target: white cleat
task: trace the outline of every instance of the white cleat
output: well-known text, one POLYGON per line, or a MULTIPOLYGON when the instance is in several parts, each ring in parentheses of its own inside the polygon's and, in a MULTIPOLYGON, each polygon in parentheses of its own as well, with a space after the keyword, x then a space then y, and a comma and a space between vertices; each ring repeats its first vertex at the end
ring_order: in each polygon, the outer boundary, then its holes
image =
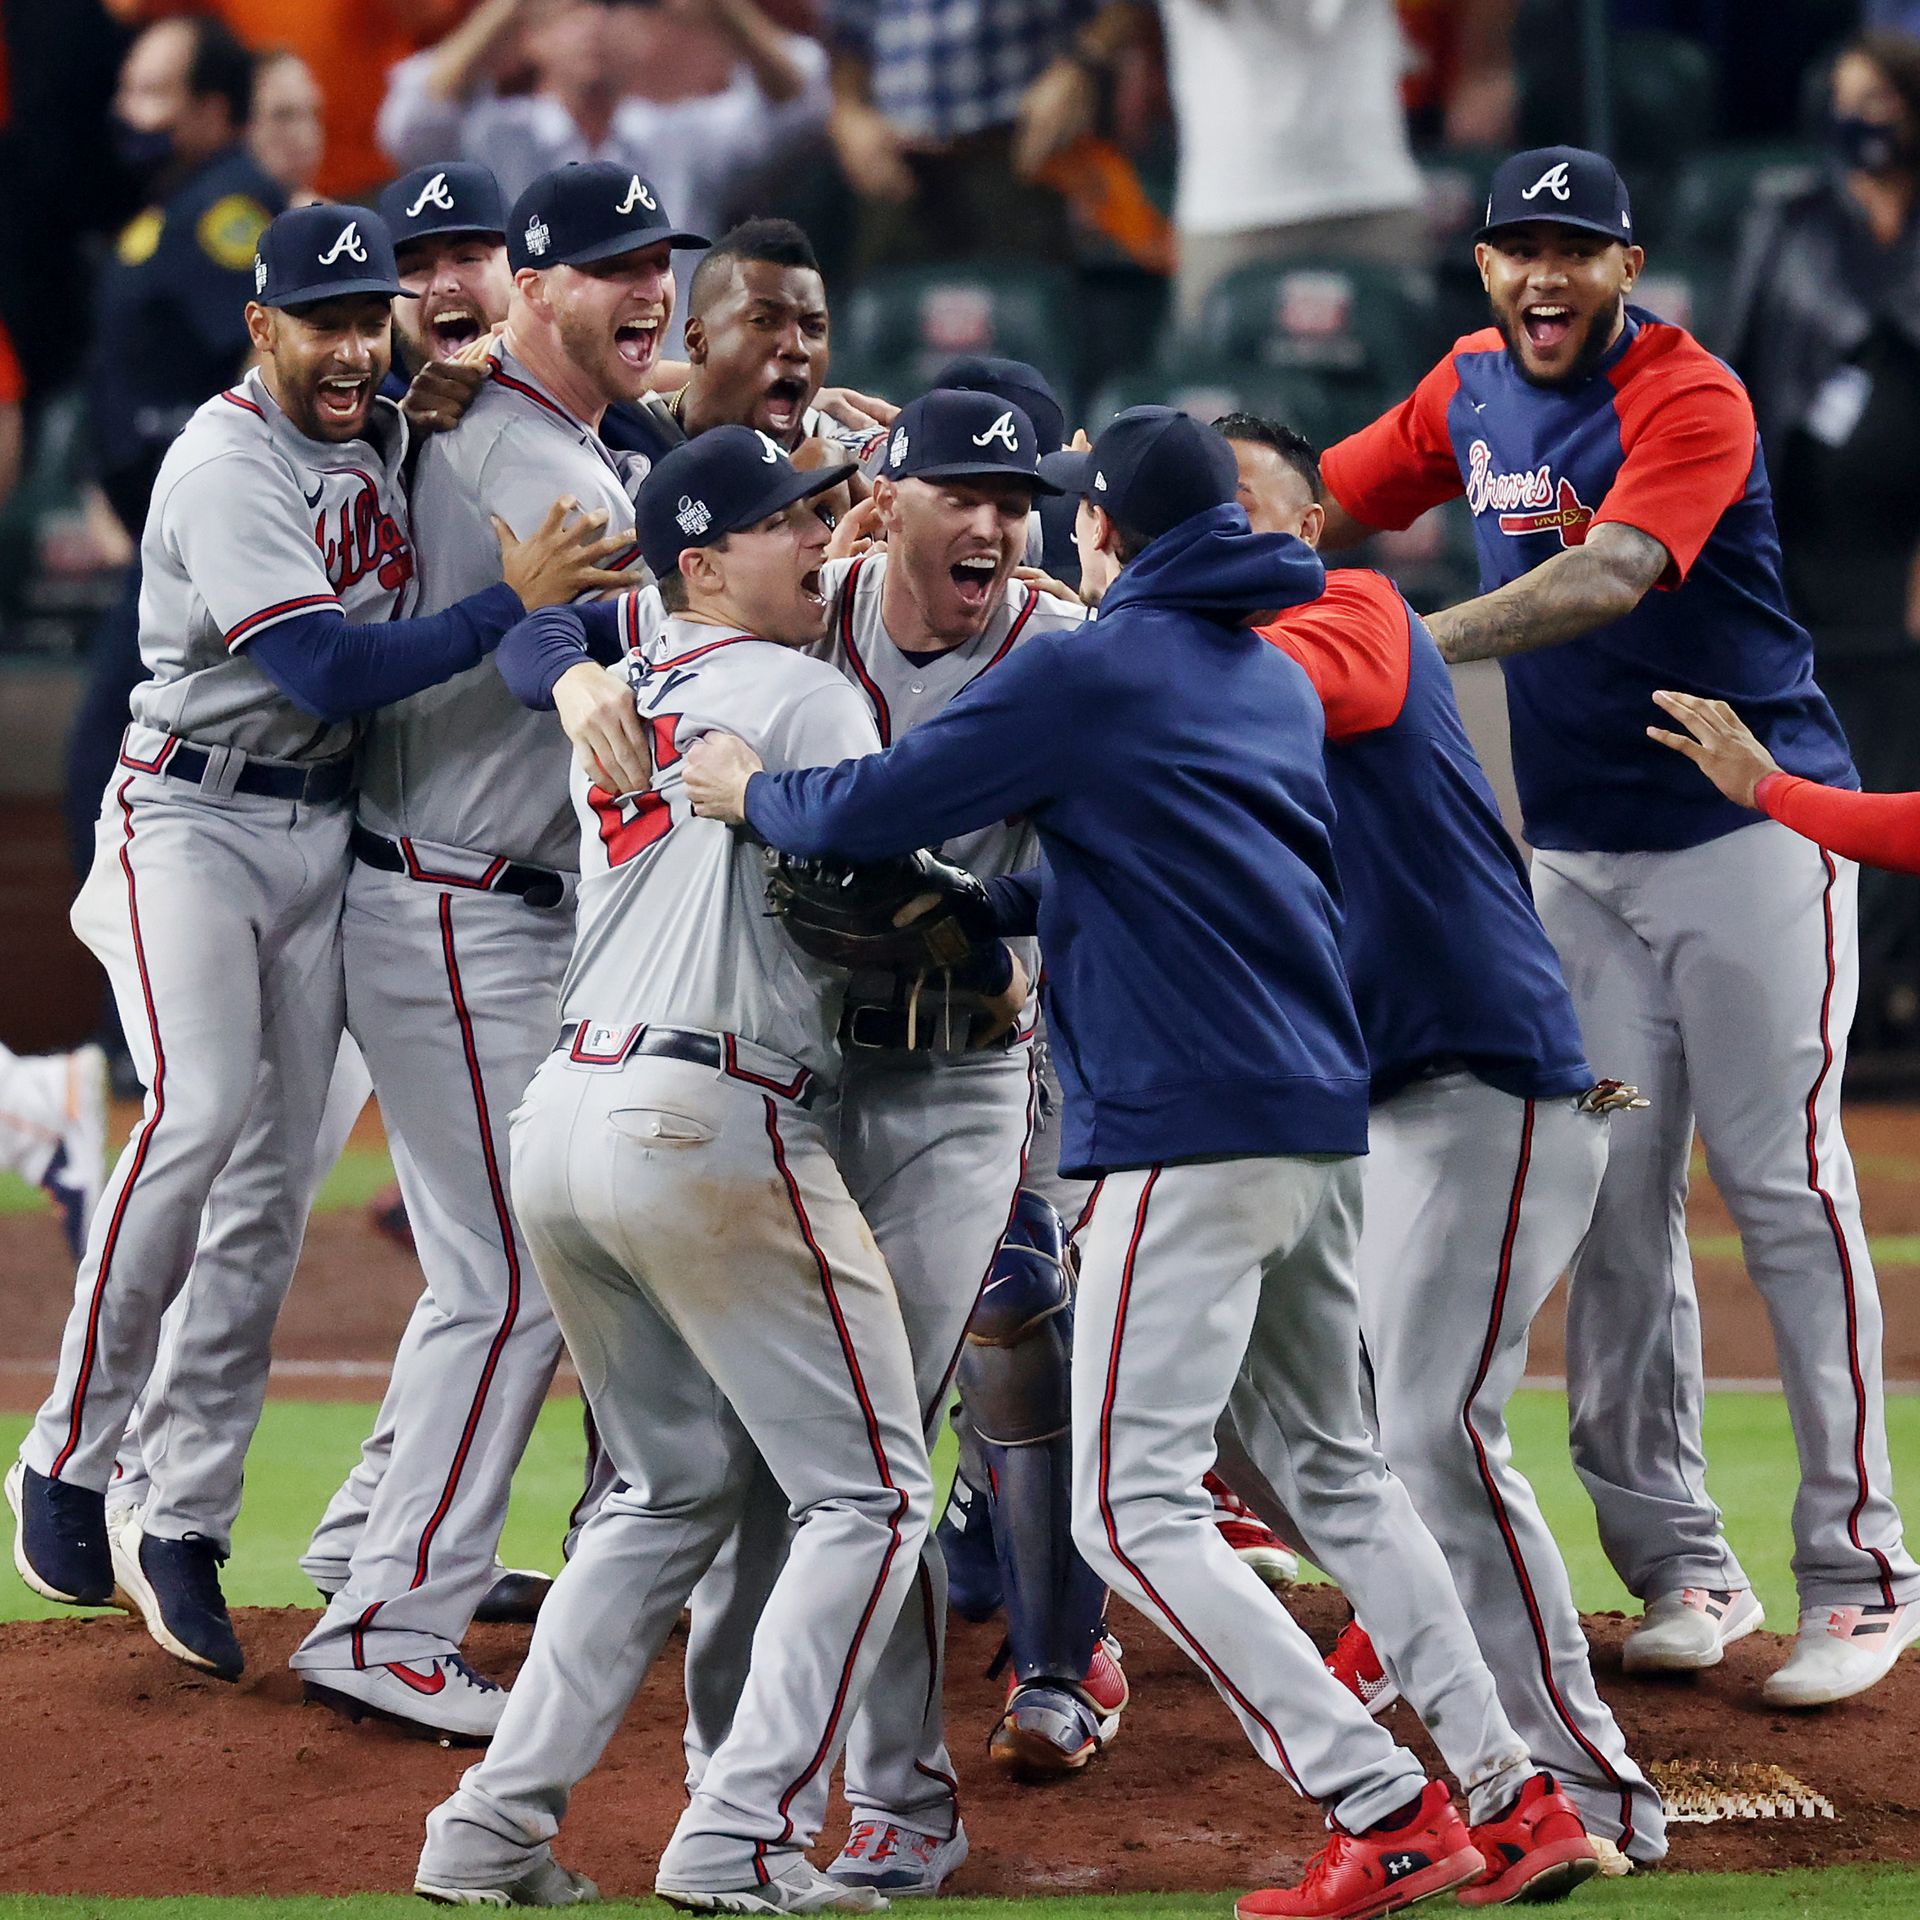
POLYGON ((1801 1613, 1794 1651, 1785 1664, 1764 1682, 1762 1697, 1768 1705, 1796 1708, 1816 1707, 1843 1700, 1870 1688, 1889 1672, 1902 1651, 1920 1640, 1920 1601, 1901 1605, 1841 1606, 1812 1609, 1801 1613))
POLYGON ((1689 1588, 1656 1596, 1647 1606, 1641 1623, 1628 1637, 1622 1651, 1623 1669, 1628 1673, 1702 1670, 1721 1663, 1725 1647, 1753 1632, 1764 1622, 1764 1609, 1751 1589, 1723 1590, 1689 1588))
POLYGON ((736 1914, 806 1914, 818 1912, 874 1913, 888 1910, 889 1900, 872 1887, 847 1885, 828 1877, 802 1858, 765 1884, 723 1890, 674 1887, 656 1879, 654 1893, 669 1905, 685 1911, 736 1914))
POLYGON ((376 1718, 446 1745, 481 1745, 491 1740, 506 1706, 508 1691, 480 1675, 458 1652, 419 1661, 354 1668, 303 1670, 304 1697, 340 1712, 352 1721, 376 1718))
POLYGON ((964 1827, 957 1819, 952 1837, 943 1840, 885 1818, 856 1821, 839 1856, 826 1868, 826 1876, 844 1886, 872 1889, 892 1899, 931 1897, 940 1893, 947 1878, 963 1864, 970 1849, 964 1827))
POLYGON ((561 1866, 549 1856, 515 1879, 488 1885, 463 1886, 422 1872, 414 1881, 413 1893, 430 1902, 450 1906, 499 1908, 518 1907, 562 1907, 600 1902, 601 1896, 595 1881, 561 1866))

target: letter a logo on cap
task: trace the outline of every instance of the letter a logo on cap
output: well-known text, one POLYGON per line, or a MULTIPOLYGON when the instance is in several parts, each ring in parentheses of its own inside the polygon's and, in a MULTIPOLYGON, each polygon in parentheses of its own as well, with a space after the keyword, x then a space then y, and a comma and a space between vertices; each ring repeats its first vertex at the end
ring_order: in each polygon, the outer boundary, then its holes
POLYGON ((1003 411, 983 432, 972 437, 972 444, 983 449, 991 443, 998 441, 1011 453, 1019 453, 1018 435, 1010 411, 1003 411))
POLYGON ((1553 165, 1529 188, 1522 190, 1521 198, 1530 203, 1544 190, 1550 192, 1556 200, 1564 203, 1571 199, 1571 189, 1567 177, 1569 164, 1563 161, 1553 165))
POLYGON ((635 173, 631 178, 626 197, 615 209, 616 213, 625 214, 633 212, 637 206, 650 211, 657 211, 657 204, 639 176, 635 173))
POLYGON ((436 172, 425 184, 413 202, 406 210, 405 217, 409 219, 417 218, 428 204, 451 213, 454 209, 454 201, 443 172, 436 172))
POLYGON ((776 464, 781 457, 783 451, 772 438, 762 431, 755 430, 763 448, 762 461, 767 464, 776 464))
POLYGON ((357 233, 357 220, 348 223, 342 230, 329 250, 318 256, 320 265, 333 265, 342 255, 358 263, 366 263, 368 255, 357 233))

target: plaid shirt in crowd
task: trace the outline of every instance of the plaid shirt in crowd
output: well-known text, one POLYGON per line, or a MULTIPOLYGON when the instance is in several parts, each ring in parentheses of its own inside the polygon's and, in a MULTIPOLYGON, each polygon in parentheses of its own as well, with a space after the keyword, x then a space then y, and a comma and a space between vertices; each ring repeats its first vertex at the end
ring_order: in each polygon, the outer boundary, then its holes
POLYGON ((1013 122, 1022 92, 1099 9, 1099 0, 826 0, 826 36, 832 44, 869 59, 872 103, 898 128, 917 137, 942 141, 1013 122))

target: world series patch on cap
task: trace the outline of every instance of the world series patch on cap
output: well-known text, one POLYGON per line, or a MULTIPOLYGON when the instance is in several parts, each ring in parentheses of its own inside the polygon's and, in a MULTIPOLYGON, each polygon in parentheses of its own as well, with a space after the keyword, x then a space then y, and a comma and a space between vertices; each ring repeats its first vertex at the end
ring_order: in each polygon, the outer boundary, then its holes
POLYGON ((646 564, 660 578, 677 570, 682 550, 713 544, 727 534, 755 526, 790 505, 834 487, 856 469, 850 462, 809 470, 795 469, 782 448, 766 434, 741 425, 725 425, 707 431, 675 448, 653 466, 639 490, 636 503, 637 528, 646 564))
POLYGON ((405 292, 398 280, 391 235, 381 215, 366 207, 323 203, 289 210, 275 217, 261 234, 254 262, 255 299, 264 306, 286 308, 360 294, 400 295, 405 292))
POLYGON ((674 226, 651 184, 635 171, 608 163, 578 163, 550 170, 533 181, 514 203, 507 224, 509 263, 514 271, 590 263, 663 244, 675 248, 706 248, 710 240, 674 226))
POLYGON ((1633 243, 1632 217, 1626 185, 1611 161, 1603 154, 1567 145, 1522 151, 1501 163, 1492 179, 1484 221, 1475 238, 1486 239, 1499 229, 1536 220, 1591 231, 1628 245, 1633 243))
POLYGON ((492 170, 476 163, 452 162, 419 167, 401 176, 381 192, 376 208, 388 223, 396 249, 416 239, 455 234, 475 234, 503 240, 507 229, 506 201, 492 170))

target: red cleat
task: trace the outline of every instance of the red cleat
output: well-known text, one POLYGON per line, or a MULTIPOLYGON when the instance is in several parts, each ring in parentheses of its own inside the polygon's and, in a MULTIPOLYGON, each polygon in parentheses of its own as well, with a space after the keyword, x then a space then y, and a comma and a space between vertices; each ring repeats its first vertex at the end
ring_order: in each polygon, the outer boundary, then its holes
POLYGON ((1103 1750, 1117 1734, 1120 1718, 1130 1699, 1130 1688, 1121 1664, 1122 1648, 1116 1637, 1109 1633, 1103 1633, 1094 1650, 1084 1682, 1084 1690, 1096 1713, 1099 1743, 1103 1750))
POLYGON ((1343 1631, 1324 1663, 1335 1679, 1358 1699, 1371 1715, 1378 1717, 1390 1709, 1401 1697, 1397 1685, 1386 1672, 1368 1635, 1355 1617, 1343 1631))
POLYGON ((1431 1781, 1421 1795, 1415 1817, 1399 1828, 1353 1835, 1336 1826, 1325 1847, 1309 1863, 1299 1887, 1255 1891, 1236 1901, 1236 1920, 1372 1920, 1478 1880, 1487 1864, 1455 1807, 1444 1782, 1431 1781))
POLYGON ((1209 1473, 1203 1477, 1203 1488, 1212 1498, 1215 1527, 1237 1555, 1271 1588, 1277 1589, 1293 1585, 1298 1579, 1298 1557, 1217 1474, 1209 1473))
POLYGON ((1560 1899, 1601 1870, 1601 1860, 1574 1806, 1549 1774, 1539 1773, 1526 1783, 1514 1807, 1505 1816, 1471 1828, 1471 1836, 1487 1864, 1482 1878, 1460 1892, 1458 1899, 1464 1906, 1488 1906, 1517 1902, 1545 1902, 1560 1899))

